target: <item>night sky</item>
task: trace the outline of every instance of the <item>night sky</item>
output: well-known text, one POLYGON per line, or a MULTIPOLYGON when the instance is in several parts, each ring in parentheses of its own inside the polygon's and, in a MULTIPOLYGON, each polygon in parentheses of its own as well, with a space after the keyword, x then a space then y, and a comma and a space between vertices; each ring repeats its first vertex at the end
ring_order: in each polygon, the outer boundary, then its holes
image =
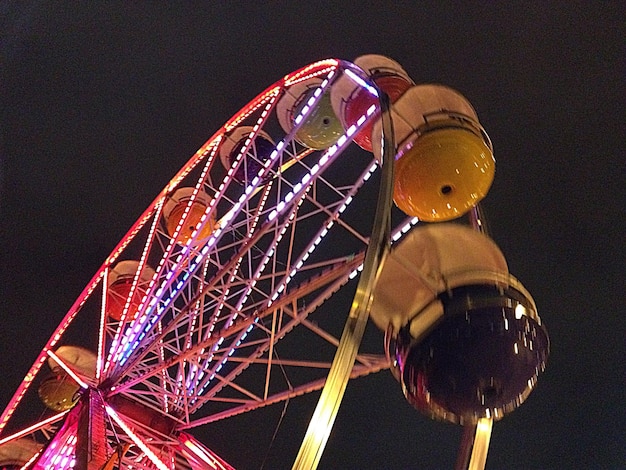
MULTIPOLYGON (((319 59, 331 57, 350 60, 367 53, 385 54, 400 62, 416 83, 441 83, 457 89, 471 101, 494 144, 497 165, 495 182, 484 204, 492 235, 506 256, 512 272, 532 294, 550 334, 552 351, 546 371, 527 403, 494 426, 487 469, 626 469, 626 260, 624 243, 626 211, 626 5, 622 2, 502 2, 414 2, 61 2, 1 1, 0 6, 0 209, 1 213, 0 408, 4 407, 48 337, 114 246, 172 176, 221 125, 252 98, 287 73, 319 59)), ((445 469, 454 465, 461 432, 456 426, 428 421, 405 402, 399 386, 387 371, 350 382, 320 469, 445 469)), ((239 469, 257 469, 268 452, 267 468, 290 468, 317 398, 316 394, 292 401, 268 454, 282 405, 198 431, 194 434, 239 469)))

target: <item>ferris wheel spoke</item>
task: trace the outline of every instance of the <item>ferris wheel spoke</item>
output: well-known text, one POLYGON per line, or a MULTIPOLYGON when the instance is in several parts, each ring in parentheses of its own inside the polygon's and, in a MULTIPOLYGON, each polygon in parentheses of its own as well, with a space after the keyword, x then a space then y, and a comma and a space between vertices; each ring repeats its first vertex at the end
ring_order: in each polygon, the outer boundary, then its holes
MULTIPOLYGON (((342 265, 343 272, 343 276, 339 277, 320 293, 308 303, 306 307, 297 312, 293 312, 288 321, 284 322, 280 329, 273 338, 267 335, 255 344, 255 348, 253 352, 247 354, 248 360, 232 368, 231 372, 220 381, 204 393, 194 411, 197 411, 203 403, 210 402, 229 383, 231 382, 251 365, 256 363, 256 359, 262 357, 269 350, 272 345, 298 325, 334 292, 345 283, 349 275, 349 269, 342 265)), ((231 354, 232 349, 228 350, 224 350, 223 358, 220 364, 225 365, 231 354)), ((250 344, 242 344, 240 348, 244 349, 250 344)), ((207 382, 212 379, 209 375, 207 382)), ((274 309, 278 306, 273 306, 274 309)))
MULTIPOLYGON (((328 104, 329 92, 346 68, 359 72, 342 61, 330 60, 317 63, 288 75, 256 97, 220 129, 196 153, 160 193, 105 262, 45 350, 51 353, 76 314, 99 314, 95 375, 78 373, 88 387, 84 395, 102 391, 106 439, 110 443, 108 464, 125 468, 178 469, 231 468, 182 431, 322 389, 339 343, 336 326, 322 315, 311 317, 324 304, 342 301, 333 297, 362 270, 365 251, 370 243, 370 219, 361 211, 372 195, 366 184, 380 165, 372 155, 343 154, 352 139, 379 110, 371 104, 353 124, 341 129, 334 141, 318 148, 309 146, 302 132, 317 109, 328 104), (288 106, 290 114, 287 127, 279 115, 288 106), (299 347, 300 338, 306 338, 308 348, 299 347), (125 288, 117 290, 117 282, 123 278, 125 288)), ((385 356, 358 351, 349 377, 359 377, 390 367, 385 356)), ((53 438, 71 454, 76 431, 57 430, 53 438)), ((399 237, 418 221, 405 218, 392 229, 392 236, 399 237)), ((86 412, 88 400, 81 396, 71 416, 86 412)), ((48 352, 38 359, 36 371, 47 361, 48 352)), ((53 461, 48 453, 41 461, 53 461)))
MULTIPOLYGON (((140 278, 140 274, 145 266, 147 256, 153 244, 160 213, 163 206, 163 198, 156 205, 152 223, 139 261, 137 265, 127 297, 124 301, 119 321, 113 337, 112 344, 115 345, 119 343, 122 336, 129 323, 129 309, 132 310, 131 303, 136 294, 140 278)), ((96 374, 99 378, 101 374, 106 375, 113 359, 113 348, 111 348, 108 356, 102 371, 98 369, 96 374)), ((103 293, 103 306, 101 312, 101 325, 107 314, 107 296, 103 293)), ((131 310, 130 316, 134 313, 131 310)), ((108 269, 105 273, 109 274, 108 269)))
MULTIPOLYGON (((255 237, 247 239, 242 245, 239 254, 232 257, 230 261, 225 264, 217 274, 215 274, 213 279, 221 279, 226 276, 228 276, 231 269, 238 265, 240 261, 247 251, 247 247, 251 244, 254 239, 258 239, 263 235, 263 231, 260 231, 255 237)), ((182 315, 175 315, 165 333, 169 332, 174 328, 175 328, 179 325, 175 320, 180 317, 184 323, 188 321, 186 316, 182 315)), ((137 357, 131 365, 140 361, 148 352, 146 351, 137 357)), ((146 343, 149 344, 160 339, 148 336, 146 338, 146 343)), ((188 306, 188 301, 184 303, 188 306)), ((159 337, 163 337, 162 333, 159 337)))
MULTIPOLYGON (((335 266, 290 292, 266 310, 258 312, 254 317, 235 323, 221 331, 215 331, 211 338, 173 356, 168 360, 162 362, 155 358, 145 363, 145 367, 137 368, 134 379, 129 376, 129 379, 117 387, 115 393, 126 393, 137 387, 139 399, 148 399, 154 402, 159 400, 163 394, 156 394, 157 400, 145 393, 140 393, 152 376, 156 379, 163 371, 170 369, 176 363, 181 363, 192 360, 199 360, 206 350, 216 346, 220 338, 232 337, 234 333, 238 339, 258 321, 271 315, 274 310, 283 306, 298 303, 298 299, 303 298, 313 292, 319 291, 320 287, 329 286, 318 295, 318 300, 310 299, 306 308, 296 314, 292 314, 291 321, 285 322, 282 329, 277 334, 278 338, 283 336, 297 325, 345 282, 362 261, 362 255, 336 263, 335 266)), ((222 348, 221 352, 217 350, 214 362, 218 364, 230 357, 228 349, 222 348)), ((252 356, 261 356, 269 347, 269 339, 265 338, 252 356)), ((235 369, 238 374, 250 364, 244 364, 235 369)), ((172 378, 170 390, 180 386, 172 378)), ((155 390, 160 392, 154 381, 149 384, 155 390)), ((244 349, 250 345, 243 343, 239 346, 244 349)), ((203 376, 209 377, 208 373, 203 376)))
MULTIPOLYGON (((207 416, 192 420, 187 424, 182 426, 181 429, 190 429, 202 426, 225 419, 260 408, 271 405, 322 389, 326 381, 325 377, 311 382, 287 389, 269 396, 265 399, 260 401, 246 401, 240 405, 207 416)), ((389 368, 389 364, 385 356, 379 356, 376 360, 372 360, 367 366, 357 365, 353 368, 350 378, 353 379, 384 370, 389 368)))
MULTIPOLYGON (((285 198, 285 200, 291 201, 290 202, 295 200, 295 197, 293 196, 293 192, 289 192, 285 198)), ((304 194, 307 194, 305 193, 307 192, 302 190, 302 184, 298 184, 294 187, 298 189, 304 194)), ((339 211, 341 211, 346 208, 345 207, 345 201, 343 204, 339 205, 339 211)), ((277 213, 275 208, 274 211, 270 213, 269 219, 270 218, 271 218, 273 214, 277 213)), ((220 278, 219 274, 218 276, 214 277, 218 279, 220 278)), ((282 210, 280 203, 277 207, 281 208, 282 210)), ((285 204, 283 201, 282 205, 284 206, 285 204)), ((332 218, 336 218, 334 214, 332 218)), ((349 195, 350 199, 353 196, 349 195)), ((328 159, 326 159, 327 164, 328 163, 328 159)), ((311 173, 307 173, 308 176, 311 173)), ((307 179, 310 180, 310 178, 307 179)))
MULTIPOLYGON (((127 316, 131 301, 134 297, 140 274, 148 257, 152 252, 154 240, 158 233, 156 229, 165 203, 165 195, 157 202, 154 219, 137 268, 129 294, 126 300, 119 324, 112 341, 105 367, 105 374, 112 363, 115 370, 125 342, 125 349, 129 347, 132 335, 140 330, 141 322, 146 320, 146 315, 143 310, 146 306, 149 297, 147 294, 138 306, 136 316, 127 322, 127 316)), ((171 263, 170 259, 176 252, 176 239, 185 220, 184 215, 175 229, 164 250, 158 267, 147 289, 149 294, 156 288, 158 276, 164 272, 170 272, 163 268, 171 263)), ((208 152, 206 162, 201 174, 201 180, 205 178, 209 171, 215 158, 216 146, 212 146, 212 151, 208 152)), ((190 199, 190 205, 198 193, 198 184, 192 193, 190 199)), ((113 376, 114 370, 106 377, 113 376)), ((148 304, 148 313, 151 306, 148 304)), ((180 260, 180 254, 178 254, 178 260, 180 260)))

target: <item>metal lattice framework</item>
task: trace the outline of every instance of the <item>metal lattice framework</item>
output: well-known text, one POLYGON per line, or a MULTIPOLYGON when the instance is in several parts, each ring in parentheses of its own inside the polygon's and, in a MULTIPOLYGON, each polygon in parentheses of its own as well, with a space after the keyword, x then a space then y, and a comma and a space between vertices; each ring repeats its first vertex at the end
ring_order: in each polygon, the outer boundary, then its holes
MULTIPOLYGON (((376 115, 378 108, 374 105, 327 150, 313 150, 300 144, 295 136, 303 120, 338 76, 349 76, 368 88, 367 78, 350 63, 332 59, 315 63, 288 75, 261 93, 223 126, 196 153, 155 199, 102 265, 66 315, 37 358, 0 419, 0 445, 28 436, 43 444, 25 468, 72 468, 81 457, 81 419, 100 424, 88 439, 102 438, 102 457, 125 468, 229 468, 227 464, 188 434, 197 427, 322 388, 338 341, 336 334, 310 316, 357 274, 363 262, 375 205, 366 184, 378 166, 373 156, 354 148, 344 152, 361 126, 376 115), (32 402, 51 357, 81 385, 80 400, 72 410, 22 419, 24 403, 32 402), (91 377, 65 363, 53 353, 60 346, 73 343, 73 323, 83 316, 94 328, 87 342, 98 358, 95 373, 91 377), (116 264, 124 259, 138 261, 130 287, 124 298, 121 317, 115 320, 107 313, 110 301, 109 279, 116 264), (322 81, 300 107, 292 130, 285 132, 277 122, 276 107, 294 85, 312 80, 322 81), (174 192, 180 187, 192 188, 183 216, 172 233, 165 228, 164 211, 174 192), (205 194, 211 198, 202 218, 189 237, 181 235, 193 206, 205 194), (220 151, 225 144, 238 149, 228 169, 221 162, 220 151), (270 136, 275 144, 268 156, 258 148, 258 136, 270 136), (245 127, 245 142, 237 148, 232 132, 245 127)), ((358 353, 351 377, 366 375, 389 367, 384 355, 358 353)), ((418 221, 399 217, 391 233, 396 239, 418 221)))

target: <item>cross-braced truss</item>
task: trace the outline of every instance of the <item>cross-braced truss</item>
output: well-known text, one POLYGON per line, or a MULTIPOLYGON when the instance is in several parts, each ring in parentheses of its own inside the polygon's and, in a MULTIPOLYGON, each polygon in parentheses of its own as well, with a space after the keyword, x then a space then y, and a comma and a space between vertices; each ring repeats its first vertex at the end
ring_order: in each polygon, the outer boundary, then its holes
MULTIPOLYGON (((300 122, 347 67, 354 71, 352 64, 326 59, 288 75, 255 98, 206 142, 152 203, 103 264, 53 334, 1 417, 0 428, 17 432, 0 439, 0 445, 14 438, 33 437, 43 445, 28 465, 33 468, 72 468, 80 454, 80 419, 102 421, 103 454, 109 464, 133 468, 229 468, 226 464, 186 433, 193 428, 322 388, 337 343, 337 332, 312 317, 328 299, 357 275, 368 243, 374 209, 373 199, 360 193, 378 165, 372 156, 361 151, 344 151, 359 128, 377 114, 375 105, 330 148, 316 151, 301 145, 296 137, 300 122), (76 408, 38 420, 23 430, 7 425, 40 382, 51 356, 59 346, 73 342, 72 322, 86 315, 94 329, 90 346, 98 359, 92 375, 68 364, 62 364, 67 373, 74 373, 82 387, 76 408), (277 120, 276 107, 294 85, 315 79, 322 82, 297 111, 293 129, 284 132, 277 120), (116 265, 123 260, 135 260, 128 286, 120 300, 109 283, 116 265), (178 188, 191 188, 179 221, 173 225, 165 223, 167 206, 178 188), (185 236, 195 206, 206 195, 204 213, 185 236), (271 136, 273 148, 265 153, 258 141, 263 136, 271 136), (122 302, 118 318, 109 314, 112 301, 122 302), (223 163, 224 146, 235 149, 226 167, 223 163), (234 142, 235 129, 246 129, 242 140, 234 142)), ((352 377, 365 375, 389 367, 383 355, 360 353, 352 377)), ((348 312, 339 311, 323 319, 336 328, 348 312)), ((416 220, 400 220, 394 229, 395 237, 406 231, 416 220)))

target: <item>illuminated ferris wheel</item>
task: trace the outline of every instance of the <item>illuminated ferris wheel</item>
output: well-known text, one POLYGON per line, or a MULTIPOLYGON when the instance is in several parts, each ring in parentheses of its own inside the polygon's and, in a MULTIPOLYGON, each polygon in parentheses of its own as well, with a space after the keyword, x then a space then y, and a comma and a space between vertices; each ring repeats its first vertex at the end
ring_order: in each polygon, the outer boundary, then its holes
POLYGON ((472 431, 464 466, 485 464, 483 458, 472 453, 486 452, 491 423, 521 404, 533 387, 548 355, 548 338, 529 293, 510 274, 499 248, 483 232, 476 205, 487 194, 495 173, 491 144, 470 103, 456 91, 437 85, 415 85, 399 64, 383 56, 363 56, 353 63, 332 59, 317 62, 285 76, 246 105, 202 146, 153 201, 97 271, 47 342, 0 418, 0 467, 32 469, 230 469, 227 460, 193 437, 196 428, 322 389, 322 396, 293 468, 315 468, 349 379, 391 368, 410 403, 433 418, 459 423, 472 431), (367 316, 385 333, 386 355, 358 351, 367 316), (351 308, 337 312, 333 295, 341 290, 357 290, 351 308), (347 322, 341 338, 333 329, 338 317, 347 322), (33 408, 45 409, 34 417, 33 408))

